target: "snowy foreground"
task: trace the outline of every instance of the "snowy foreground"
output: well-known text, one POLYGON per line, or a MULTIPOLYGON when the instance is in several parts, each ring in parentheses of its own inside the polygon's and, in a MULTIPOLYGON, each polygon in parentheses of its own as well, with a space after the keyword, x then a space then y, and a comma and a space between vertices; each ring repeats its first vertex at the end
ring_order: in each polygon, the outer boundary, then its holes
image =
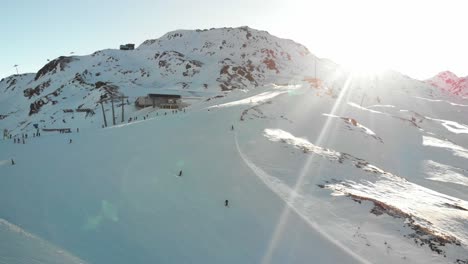
POLYGON ((349 80, 339 94, 329 95, 326 87, 314 88, 305 83, 294 86, 269 85, 246 91, 234 91, 223 97, 195 102, 183 112, 163 114, 164 110, 145 109, 135 112, 139 120, 104 129, 89 128, 70 134, 51 134, 29 139, 27 144, 14 144, 9 140, 0 142, 0 263, 468 263, 468 139, 467 102, 430 90, 399 85, 405 80, 387 77, 378 85, 363 85, 358 78, 349 80), (229 208, 223 205, 228 198, 229 208), (17 163, 11 166, 11 157, 17 163))

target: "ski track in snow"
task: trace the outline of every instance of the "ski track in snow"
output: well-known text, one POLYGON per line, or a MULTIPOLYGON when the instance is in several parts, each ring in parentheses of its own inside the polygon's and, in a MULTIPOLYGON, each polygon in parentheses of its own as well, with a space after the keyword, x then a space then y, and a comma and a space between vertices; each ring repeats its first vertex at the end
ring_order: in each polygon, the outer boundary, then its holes
POLYGON ((444 182, 457 184, 461 185, 468 186, 468 177, 461 173, 468 173, 465 170, 436 162, 431 160, 425 160, 424 165, 426 174, 429 176, 427 179, 444 182))
POLYGON ((395 108, 395 106, 393 105, 372 105, 367 107, 368 108, 380 108, 378 107, 383 108, 395 108))
POLYGON ((348 102, 348 106, 349 105, 356 108, 363 110, 368 111, 372 113, 383 114, 387 115, 386 113, 370 109, 363 107, 353 102, 348 102))
POLYGON ((313 220, 311 215, 305 213, 306 211, 300 209, 300 204, 305 205, 305 198, 294 190, 277 178, 270 175, 257 166, 247 158, 247 157, 242 151, 238 143, 237 134, 235 134, 234 137, 237 150, 241 158, 244 162, 254 173, 270 190, 276 194, 296 213, 303 219, 316 231, 325 238, 344 251, 359 262, 368 264, 372 263, 357 254, 337 240, 329 235, 313 220))

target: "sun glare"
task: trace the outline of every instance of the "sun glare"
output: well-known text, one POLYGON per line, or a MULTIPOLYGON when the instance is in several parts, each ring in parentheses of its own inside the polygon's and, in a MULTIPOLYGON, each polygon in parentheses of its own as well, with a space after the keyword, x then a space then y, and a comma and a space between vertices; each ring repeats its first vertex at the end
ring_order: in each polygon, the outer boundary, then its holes
POLYGON ((346 70, 350 72, 356 77, 365 77, 377 75, 383 72, 388 69, 382 62, 375 59, 369 58, 363 58, 359 60, 354 60, 346 62, 343 63, 346 70))
MULTIPOLYGON (((437 73, 446 69, 454 70, 460 68, 463 49, 467 42, 460 34, 462 26, 466 24, 464 13, 464 1, 449 1, 444 6, 436 1, 406 1, 402 0, 388 1, 359 0, 353 1, 331 0, 327 1, 303 0, 293 0, 308 8, 292 8, 288 11, 298 17, 307 17, 306 22, 298 25, 296 20, 282 20, 284 27, 283 35, 294 38, 309 48, 312 54, 329 59, 342 66, 346 66, 349 70, 361 75, 373 74, 391 69, 422 80, 429 78, 437 73), (447 36, 451 37, 454 41, 447 42, 447 36)), ((461 74, 466 75, 462 69, 461 74)))

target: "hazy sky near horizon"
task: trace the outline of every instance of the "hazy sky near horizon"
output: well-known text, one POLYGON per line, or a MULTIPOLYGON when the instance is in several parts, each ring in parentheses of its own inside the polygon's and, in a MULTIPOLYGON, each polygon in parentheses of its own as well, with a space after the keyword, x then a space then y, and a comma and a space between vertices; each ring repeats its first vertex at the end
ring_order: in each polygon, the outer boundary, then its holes
POLYGON ((322 1, 308 0, 238 0, 234 1, 208 0, 191 1, 187 0, 98 0, 67 1, 61 0, 17 0, 1 2, 0 24, 2 39, 0 54, 0 78, 17 73, 13 65, 18 64, 19 73, 36 72, 50 59, 73 52, 77 55, 85 55, 101 49, 115 48, 124 43, 141 43, 145 40, 157 38, 169 31, 180 29, 200 29, 216 27, 234 27, 246 25, 253 28, 267 31, 275 36, 292 39, 306 46, 315 55, 333 60, 339 64, 368 70, 387 68, 396 70, 415 78, 425 79, 445 70, 450 70, 460 76, 468 76, 468 10, 464 0, 423 1, 417 0, 394 0, 390 1, 368 0, 326 0, 322 1))

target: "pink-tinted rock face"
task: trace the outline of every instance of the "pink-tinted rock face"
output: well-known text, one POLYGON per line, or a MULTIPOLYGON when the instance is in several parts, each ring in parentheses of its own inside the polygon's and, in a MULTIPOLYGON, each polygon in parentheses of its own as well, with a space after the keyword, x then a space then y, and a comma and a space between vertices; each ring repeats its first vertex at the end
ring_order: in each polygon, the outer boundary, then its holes
POLYGON ((449 71, 445 71, 440 73, 434 77, 426 81, 428 83, 441 89, 457 95, 466 96, 468 95, 468 77, 459 77, 453 73, 449 71))

